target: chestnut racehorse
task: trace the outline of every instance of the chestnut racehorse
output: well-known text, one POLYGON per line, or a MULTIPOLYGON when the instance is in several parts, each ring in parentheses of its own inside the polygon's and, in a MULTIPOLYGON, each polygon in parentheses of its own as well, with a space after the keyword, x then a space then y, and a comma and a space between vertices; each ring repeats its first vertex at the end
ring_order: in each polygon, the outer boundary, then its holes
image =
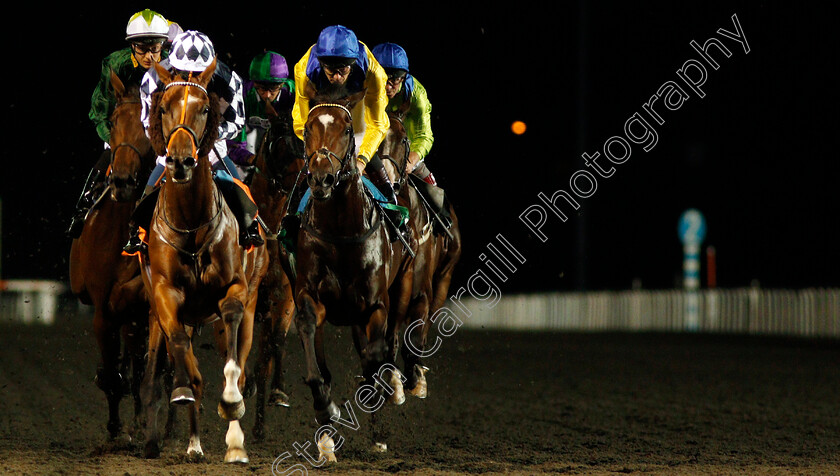
POLYGON ((188 458, 203 458, 199 437, 198 417, 204 386, 191 341, 194 329, 213 322, 223 351, 225 385, 218 408, 219 415, 228 421, 226 462, 246 462, 248 458, 244 446, 244 434, 238 421, 246 411, 242 393, 245 383, 244 369, 251 345, 258 285, 268 269, 265 247, 258 247, 246 252, 238 243, 238 223, 214 181, 208 155, 216 140, 219 118, 218 97, 207 89, 216 68, 216 59, 203 73, 176 76, 156 63, 155 67, 163 87, 154 94, 149 115, 149 133, 157 155, 166 155, 166 173, 148 235, 148 255, 141 254, 144 284, 150 297, 153 319, 150 323, 149 356, 142 390, 143 402, 147 412, 145 457, 157 457, 160 451, 156 417, 161 388, 156 375, 164 343, 174 371, 170 403, 189 406, 190 442, 187 451, 188 458))
MULTIPOLYGON (((328 425, 341 414, 330 394, 331 375, 327 367, 324 350, 324 326, 328 321, 335 326, 351 326, 356 347, 361 359, 364 382, 372 387, 387 364, 388 346, 386 336, 389 311, 398 315, 405 311, 411 289, 412 260, 406 258, 407 250, 398 243, 394 247, 389 238, 389 232, 357 169, 351 113, 353 106, 364 97, 364 91, 348 96, 341 90, 327 92, 325 88, 313 98, 304 133, 308 185, 312 196, 302 217, 297 240, 297 275, 295 280, 296 328, 302 342, 306 367, 306 381, 312 392, 318 425, 328 425)), ((333 443, 328 432, 322 434, 318 442, 322 457, 334 462, 333 443)))
POLYGON ((285 355, 286 337, 294 315, 294 302, 290 281, 281 264, 278 236, 281 220, 286 211, 288 197, 303 166, 303 143, 293 132, 290 115, 282 116, 273 108, 269 102, 265 102, 266 113, 269 118, 269 126, 257 151, 255 162, 256 168, 250 188, 251 192, 266 226, 270 231, 266 245, 269 257, 269 269, 260 286, 257 308, 256 321, 261 324, 258 346, 258 353, 255 363, 256 405, 253 433, 257 440, 264 438, 264 418, 266 405, 289 407, 289 402, 285 387, 283 362, 285 355), (270 379, 271 390, 266 398, 266 385, 270 379))
POLYGON ((133 208, 154 163, 155 157, 140 120, 141 108, 138 85, 127 88, 112 71, 111 83, 117 102, 110 119, 112 125, 110 135, 111 164, 107 190, 87 217, 81 236, 72 242, 70 256, 70 276, 71 290, 84 303, 94 306, 94 332, 100 352, 100 360, 95 380, 97 385, 106 394, 109 410, 107 429, 111 439, 119 434, 122 426, 119 414, 119 403, 128 387, 134 398, 135 430, 141 429, 139 388, 142 378, 148 311, 148 305, 140 276, 137 260, 121 255, 122 247, 128 238, 128 223, 133 208), (121 359, 121 331, 125 338, 125 349, 121 359), (129 382, 127 373, 130 368, 132 375, 129 382))
POLYGON ((396 112, 389 112, 390 128, 379 148, 379 153, 394 184, 399 191, 399 198, 409 205, 409 225, 415 234, 417 249, 414 265, 413 287, 410 302, 404 320, 397 320, 401 316, 394 315, 389 327, 389 341, 392 345, 390 358, 394 362, 400 342, 403 338, 402 354, 406 379, 404 387, 409 394, 422 398, 427 397, 427 383, 425 375, 428 368, 423 365, 422 358, 426 350, 428 332, 431 327, 430 317, 441 308, 446 300, 454 269, 461 256, 461 237, 456 214, 448 202, 444 202, 449 208, 451 223, 447 233, 434 233, 435 221, 434 211, 429 206, 429 200, 422 195, 418 188, 430 186, 409 172, 407 168, 410 145, 402 119, 410 108, 411 102, 406 100, 396 112), (400 332, 423 326, 402 336, 400 332))

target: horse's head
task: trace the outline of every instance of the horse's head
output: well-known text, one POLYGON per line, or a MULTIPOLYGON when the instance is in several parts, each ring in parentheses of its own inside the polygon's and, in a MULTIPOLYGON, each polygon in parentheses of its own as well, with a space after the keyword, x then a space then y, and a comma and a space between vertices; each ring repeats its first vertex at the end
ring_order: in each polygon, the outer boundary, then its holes
POLYGON ((297 170, 300 170, 300 159, 302 154, 299 146, 300 142, 293 130, 291 118, 288 114, 282 115, 276 111, 269 101, 264 101, 265 111, 268 118, 268 128, 262 139, 260 146, 257 152, 257 164, 260 169, 269 173, 272 179, 280 180, 297 160, 298 164, 297 170))
POLYGON ((109 177, 109 187, 112 200, 121 202, 135 200, 142 180, 140 176, 141 172, 148 169, 152 158, 151 149, 151 144, 146 135, 140 118, 141 106, 139 95, 139 86, 135 85, 127 88, 112 70, 111 73, 111 85, 117 101, 115 108, 110 117, 111 125, 110 135, 111 161, 111 171, 109 177))
POLYGON ((351 111, 354 105, 364 97, 364 91, 351 95, 341 94, 345 90, 332 90, 328 87, 329 91, 316 95, 313 99, 304 132, 305 149, 308 165, 308 174, 307 179, 314 199, 328 199, 332 190, 344 176, 355 173, 355 141, 352 123, 351 111))
POLYGON ((157 153, 166 157, 166 165, 169 178, 175 183, 186 183, 191 181, 199 159, 206 157, 210 149, 218 136, 219 113, 218 98, 207 90, 216 68, 216 58, 202 73, 171 73, 157 63, 155 67, 163 86, 162 90, 154 93, 150 115, 150 136, 157 153))
POLYGON ((410 144, 403 120, 411 105, 411 101, 405 101, 396 111, 388 113, 390 124, 389 129, 382 141, 378 150, 378 153, 389 176, 394 186, 395 191, 398 195, 403 180, 407 174, 408 157, 410 150, 410 144))

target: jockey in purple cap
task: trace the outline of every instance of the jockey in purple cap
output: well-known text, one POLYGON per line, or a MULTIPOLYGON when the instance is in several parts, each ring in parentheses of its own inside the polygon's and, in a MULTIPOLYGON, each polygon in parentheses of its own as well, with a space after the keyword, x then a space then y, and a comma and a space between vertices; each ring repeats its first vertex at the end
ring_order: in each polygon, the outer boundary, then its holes
POLYGON ((266 103, 270 104, 283 120, 291 126, 291 111, 294 104, 295 82, 290 77, 288 66, 285 57, 273 51, 267 51, 254 56, 249 69, 249 80, 243 84, 246 121, 242 133, 239 138, 228 141, 229 155, 237 167, 248 168, 262 141, 265 134, 269 127, 269 118, 266 112, 266 103))

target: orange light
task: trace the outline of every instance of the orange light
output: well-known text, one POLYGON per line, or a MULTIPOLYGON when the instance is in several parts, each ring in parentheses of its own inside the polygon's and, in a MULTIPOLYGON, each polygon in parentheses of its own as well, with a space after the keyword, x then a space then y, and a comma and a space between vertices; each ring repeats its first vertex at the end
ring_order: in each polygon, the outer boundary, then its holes
POLYGON ((517 135, 521 135, 525 132, 527 128, 525 123, 517 120, 512 123, 511 128, 512 132, 517 135))

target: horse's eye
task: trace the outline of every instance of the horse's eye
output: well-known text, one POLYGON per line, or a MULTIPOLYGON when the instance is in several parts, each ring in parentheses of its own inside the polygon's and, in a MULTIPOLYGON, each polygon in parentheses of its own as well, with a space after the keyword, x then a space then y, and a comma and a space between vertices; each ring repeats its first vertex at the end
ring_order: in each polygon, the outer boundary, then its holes
POLYGON ((345 131, 345 134, 350 135, 352 131, 353 130, 349 127, 347 127, 345 131))
POLYGON ((209 114, 210 110, 210 109, 209 105, 205 105, 202 111, 203 114, 209 114))

